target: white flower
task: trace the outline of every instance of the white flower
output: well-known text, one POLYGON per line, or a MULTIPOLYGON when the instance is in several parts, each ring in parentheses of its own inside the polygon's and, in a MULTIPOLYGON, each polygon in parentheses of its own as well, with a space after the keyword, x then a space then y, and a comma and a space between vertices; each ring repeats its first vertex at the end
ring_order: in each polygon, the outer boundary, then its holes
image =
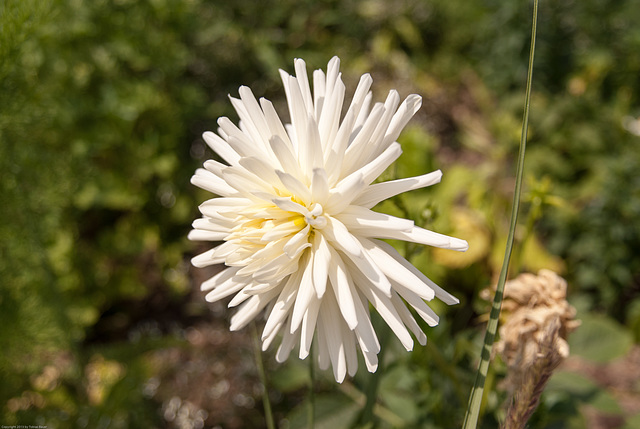
POLYGON ((227 164, 208 159, 193 177, 192 183, 219 196, 203 203, 199 208, 204 217, 195 221, 189 239, 224 243, 193 258, 192 262, 197 268, 224 263, 223 271, 201 284, 208 301, 213 302, 235 294, 228 307, 239 307, 231 319, 231 331, 241 329, 265 310, 266 323, 262 334, 263 350, 267 349, 280 332, 283 336, 275 358, 281 363, 298 343, 301 359, 308 357, 313 337, 317 331, 317 356, 320 368, 327 369, 331 363, 336 381, 342 382, 347 372, 352 376, 357 370, 357 349, 358 345, 370 372, 376 371, 380 346, 370 320, 369 303, 380 314, 408 351, 413 348, 412 331, 421 345, 426 343, 426 337, 404 302, 431 326, 438 324, 438 317, 425 302, 437 297, 448 304, 458 303, 457 299, 432 282, 382 239, 395 239, 462 251, 468 248, 466 241, 446 236, 415 226, 413 221, 375 212, 370 209, 381 201, 400 193, 425 187, 439 182, 442 174, 438 171, 416 177, 371 184, 402 152, 396 140, 402 129, 422 104, 420 96, 410 95, 401 105, 398 93, 392 90, 384 103, 371 104, 371 77, 367 74, 362 76, 345 117, 340 121, 345 92, 339 71, 339 59, 335 57, 329 62, 326 75, 321 69, 313 72, 313 94, 310 88, 304 60, 295 60, 296 77, 281 71, 292 125, 283 125, 271 102, 263 98, 257 101, 248 86, 239 88, 240 99, 229 97, 240 118, 239 128, 226 117, 218 119, 218 134, 204 132, 204 140, 227 164))

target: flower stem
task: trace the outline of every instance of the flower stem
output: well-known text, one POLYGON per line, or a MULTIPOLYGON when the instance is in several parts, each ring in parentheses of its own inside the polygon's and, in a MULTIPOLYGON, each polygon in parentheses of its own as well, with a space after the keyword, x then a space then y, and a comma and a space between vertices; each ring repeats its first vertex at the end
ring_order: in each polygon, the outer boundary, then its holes
POLYGON ((375 415, 374 411, 378 396, 378 390, 380 383, 380 379, 383 371, 382 366, 386 349, 385 345, 389 336, 390 330, 387 325, 385 325, 376 331, 380 332, 379 339, 381 347, 378 357, 379 367, 374 373, 369 374, 368 381, 364 391, 366 399, 361 415, 360 422, 363 427, 375 427, 375 415))
POLYGON ((309 429, 313 429, 315 426, 315 382, 314 351, 314 346, 312 342, 309 357, 309 376, 310 380, 308 398, 307 397, 308 404, 307 427, 309 429))
POLYGON ((527 138, 531 91, 533 65, 537 24, 538 0, 534 0, 531 40, 525 97, 523 121, 516 173, 516 179, 510 225, 502 268, 500 274, 485 335, 484 343, 481 353, 481 359, 465 417, 463 429, 475 429, 477 426, 491 355, 494 340, 496 335, 499 317, 503 298, 504 288, 508 272, 509 263, 512 251, 519 208, 525 157, 526 142, 527 138))
POLYGON ((252 331, 253 337, 255 358, 260 380, 263 386, 262 397, 266 424, 268 429, 275 429, 275 425, 272 412, 268 391, 266 374, 262 358, 261 344, 256 325, 254 321, 252 331))

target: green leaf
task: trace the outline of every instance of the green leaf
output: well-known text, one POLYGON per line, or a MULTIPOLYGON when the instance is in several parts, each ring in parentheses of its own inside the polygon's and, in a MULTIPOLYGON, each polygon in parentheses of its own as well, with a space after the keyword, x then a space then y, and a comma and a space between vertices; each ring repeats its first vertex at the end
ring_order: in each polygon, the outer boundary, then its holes
POLYGON ((556 393, 561 393, 569 396, 572 400, 580 403, 589 405, 598 410, 610 414, 620 414, 621 410, 620 406, 615 398, 607 391, 598 385, 593 381, 580 374, 565 371, 561 371, 554 374, 548 384, 546 390, 547 394, 556 393))
MULTIPOLYGON (((351 423, 355 418, 360 409, 358 405, 341 395, 331 394, 317 395, 315 399, 315 429, 336 429, 349 428, 351 423)), ((297 407, 288 415, 289 429, 307 428, 307 409, 308 405, 305 400, 302 404, 297 407)))
POLYGON ((607 362, 622 356, 628 352, 633 342, 632 334, 623 326, 609 318, 593 314, 590 314, 582 318, 582 325, 573 333, 569 337, 569 342, 571 354, 579 356, 594 362, 607 362))
POLYGON ((285 393, 294 391, 303 388, 309 384, 309 378, 308 361, 301 361, 292 359, 270 374, 270 383, 277 391, 285 393))

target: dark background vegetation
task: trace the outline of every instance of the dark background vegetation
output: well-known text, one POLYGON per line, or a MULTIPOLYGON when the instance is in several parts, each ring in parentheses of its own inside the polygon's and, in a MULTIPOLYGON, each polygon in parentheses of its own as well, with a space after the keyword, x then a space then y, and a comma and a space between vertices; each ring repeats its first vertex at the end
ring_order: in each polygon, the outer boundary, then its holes
MULTIPOLYGON (((392 172, 400 178, 442 168, 444 183, 380 209, 403 210, 423 225, 467 239, 472 249, 464 255, 409 248, 416 265, 461 299, 459 307, 435 306, 443 321, 429 332, 429 345, 405 354, 389 339, 380 390, 379 427, 460 427, 475 369, 486 303, 477 295, 493 283, 503 253, 522 109, 531 19, 530 2, 425 0, 223 1, 189 0, 2 0, 0 6, 0 424, 42 424, 50 428, 263 427, 260 393, 252 352, 251 331, 229 334, 225 305, 205 305, 197 286, 209 273, 191 268, 188 259, 203 249, 185 238, 200 202, 209 197, 188 183, 193 170, 212 155, 199 137, 223 114, 237 120, 226 97, 244 84, 283 107, 277 68, 292 69, 293 57, 304 57, 310 69, 323 68, 333 55, 341 56, 344 79, 352 89, 360 74, 372 72, 376 97, 381 100, 390 88, 423 95, 423 107, 400 139, 405 153, 392 172)), ((638 427, 640 416, 640 300, 640 5, 634 0, 541 1, 525 191, 512 273, 552 268, 565 277, 583 325, 569 340, 574 356, 552 381, 530 427, 638 427)), ((295 359, 281 367, 268 351, 264 355, 272 385, 269 390, 280 427, 304 427, 306 364, 295 359)), ((318 427, 349 427, 356 422, 368 376, 365 370, 339 387, 324 373, 317 384, 318 427)), ((498 361, 488 383, 495 387, 485 406, 484 427, 496 427, 506 398, 499 386, 505 370, 498 361)))

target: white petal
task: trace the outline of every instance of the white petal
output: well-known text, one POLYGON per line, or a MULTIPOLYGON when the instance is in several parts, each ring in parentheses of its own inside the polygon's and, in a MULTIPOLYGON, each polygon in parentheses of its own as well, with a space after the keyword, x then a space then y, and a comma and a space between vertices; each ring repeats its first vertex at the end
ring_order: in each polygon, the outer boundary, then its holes
POLYGON ((213 302, 239 290, 243 287, 247 285, 247 283, 245 279, 241 277, 235 277, 238 270, 236 267, 231 267, 223 270, 211 278, 202 283, 201 288, 202 291, 206 291, 213 290, 208 293, 205 299, 209 302, 213 302))
POLYGON ((218 119, 218 124, 222 130, 224 130, 229 136, 225 139, 230 147, 241 156, 255 156, 259 154, 264 154, 264 150, 255 144, 248 135, 247 135, 225 116, 218 119))
POLYGON ((391 300, 394 307, 400 316, 403 322, 407 327, 416 337, 420 345, 426 345, 427 338, 425 333, 422 330, 405 304, 396 293, 393 293, 391 300))
POLYGON ((198 229, 193 229, 195 230, 190 231, 188 235, 188 239, 194 241, 220 241, 224 239, 224 238, 228 236, 228 232, 220 232, 210 231, 198 229))
POLYGON ((286 255, 292 259, 299 255, 301 251, 309 247, 311 247, 311 243, 308 242, 310 226, 308 224, 307 226, 294 235, 287 243, 284 247, 283 250, 286 255))
POLYGON ((214 133, 209 131, 208 131, 203 134, 203 138, 209 147, 213 150, 224 160, 230 165, 236 165, 239 160, 241 156, 223 139, 214 133))
POLYGON ((343 224, 338 220, 329 216, 325 216, 328 222, 327 227, 323 228, 321 232, 329 242, 330 242, 339 249, 347 254, 353 255, 356 258, 361 256, 362 252, 361 246, 358 242, 343 224))
POLYGON ((401 318, 395 309, 390 298, 386 296, 376 289, 369 287, 369 280, 360 273, 355 271, 350 271, 358 288, 371 303, 395 334, 403 345, 409 352, 413 347, 413 341, 409 333, 403 323, 401 318))
POLYGON ((290 192, 296 197, 300 198, 302 201, 309 202, 311 194, 308 187, 293 176, 287 173, 279 171, 276 171, 281 181, 290 192))
POLYGON ((357 293, 354 288, 346 266, 339 255, 334 250, 330 249, 332 264, 329 269, 330 284, 334 293, 342 316, 351 330, 355 329, 358 324, 358 317, 354 297, 357 293))
POLYGON ((328 345, 325 332, 321 325, 318 325, 318 332, 317 330, 318 339, 317 343, 318 367, 322 370, 327 370, 331 364, 331 360, 329 356, 329 352, 328 345))
POLYGON ((209 231, 220 232, 224 232, 228 234, 233 226, 233 224, 224 224, 220 222, 215 221, 215 222, 208 218, 203 218, 195 219, 192 225, 194 229, 201 229, 209 231))
POLYGON ((325 96, 322 105, 321 115, 319 117, 318 124, 323 150, 326 159, 329 152, 338 132, 346 88, 336 71, 333 82, 329 82, 332 76, 328 72, 325 96))
POLYGON ((345 254, 348 258, 344 260, 351 273, 357 271, 361 272, 368 281, 369 285, 374 287, 388 297, 391 297, 391 284, 385 275, 372 259, 366 250, 363 250, 360 256, 356 257, 349 254, 345 254))
POLYGON ((344 119, 341 124, 331 146, 328 150, 326 155, 325 162, 330 184, 336 180, 341 177, 341 173, 343 158, 348 145, 349 139, 359 112, 370 87, 372 82, 371 76, 365 73, 361 78, 355 93, 351 104, 344 119))
POLYGON ((371 104, 373 97, 372 91, 368 91, 367 95, 366 95, 359 113, 354 124, 354 129, 349 139, 351 144, 355 138, 361 130, 371 112, 371 104))
POLYGON ((238 251, 238 247, 235 243, 227 241, 218 246, 214 249, 213 258, 226 257, 238 251))
POLYGON ((307 126, 305 144, 300 146, 300 164, 303 168, 303 171, 309 180, 312 176, 313 169, 324 167, 324 159, 318 127, 315 120, 312 115, 309 115, 307 122, 307 126))
POLYGON ((256 191, 269 192, 274 192, 274 187, 270 184, 259 177, 250 173, 243 168, 229 167, 222 171, 222 174, 225 181, 239 192, 246 197, 251 197, 251 193, 256 191))
POLYGON ((324 338, 326 342, 336 381, 340 383, 344 380, 347 370, 347 366, 343 338, 344 333, 340 322, 340 318, 337 310, 335 301, 331 300, 332 295, 328 295, 328 299, 323 302, 322 310, 319 315, 318 319, 325 333, 324 338))
POLYGON ((270 130, 264 114, 254 95, 249 87, 241 86, 239 89, 239 94, 248 114, 260 135, 262 139, 261 140, 264 145, 268 141, 272 134, 270 130))
POLYGON ((216 198, 205 201, 199 207, 200 212, 204 215, 214 218, 221 213, 232 213, 234 214, 242 210, 246 207, 251 204, 250 200, 243 198, 230 198, 216 198))
POLYGON ((250 287, 251 286, 246 286, 248 287, 244 288, 235 295, 228 304, 228 308, 233 308, 238 306, 253 296, 253 294, 250 294, 246 292, 246 288, 250 287))
POLYGON ((296 234, 302 228, 294 222, 284 222, 277 225, 271 228, 262 235, 262 241, 269 242, 280 239, 287 236, 292 234, 296 234))
POLYGON ((274 332, 280 329, 282 323, 288 315, 296 297, 299 283, 302 277, 302 270, 291 275, 285 282, 285 284, 272 309, 266 321, 262 336, 263 340, 274 332))
POLYGON ((300 359, 304 359, 308 356, 316 327, 316 322, 322 301, 315 296, 312 296, 308 307, 302 321, 300 346, 299 355, 300 359))
POLYGON ((263 180, 273 187, 278 188, 283 186, 276 172, 276 169, 271 165, 259 158, 253 157, 245 157, 239 160, 239 164, 251 173, 263 180))
POLYGON ((390 90, 384 104, 385 112, 380 120, 374 133, 371 138, 371 145, 376 148, 376 152, 370 151, 372 156, 374 156, 383 149, 382 145, 383 139, 388 129, 393 116, 400 102, 400 96, 396 90, 390 90))
POLYGON ((427 245, 464 252, 468 249, 468 243, 464 240, 459 239, 441 234, 415 226, 410 231, 380 230, 372 231, 372 237, 379 238, 395 239, 427 245))
POLYGON ((286 93, 291 121, 292 128, 294 132, 288 134, 295 136, 293 140, 294 146, 297 144, 297 148, 298 154, 306 136, 307 124, 307 118, 309 113, 306 108, 299 84, 297 79, 289 75, 285 78, 283 74, 283 81, 288 91, 285 91, 286 93))
POLYGON ((369 308, 369 301, 354 286, 355 293, 353 293, 355 307, 358 324, 354 332, 358 340, 361 349, 365 352, 376 354, 380 351, 380 344, 370 319, 369 308))
MULTIPOLYGON (((279 162, 282 168, 282 171, 286 171, 300 181, 303 177, 303 173, 293 152, 292 153, 293 148, 290 143, 286 143, 280 136, 273 136, 269 142, 271 148, 279 162)), ((287 141, 289 140, 287 136, 287 141)))
POLYGON ((313 71, 313 95, 314 99, 313 101, 315 117, 320 119, 323 106, 325 100, 326 80, 324 72, 320 69, 318 69, 313 71))
MULTIPOLYGON (((271 140, 278 139, 288 147, 292 147, 286 130, 274 108, 272 103, 264 98, 260 98, 260 103, 264 113, 266 121, 270 131, 271 135, 270 139, 268 141, 271 146, 271 140)), ((280 166, 288 171, 284 165, 280 166)))
POLYGON ((374 235, 373 231, 383 230, 404 231, 411 231, 414 225, 413 221, 381 213, 375 212, 360 206, 351 205, 334 217, 341 221, 351 232, 356 233, 362 231, 364 235, 374 235))
POLYGON ((361 77, 353 97, 352 101, 338 132, 339 135, 344 133, 344 137, 336 138, 333 145, 332 150, 339 154, 344 154, 346 151, 349 140, 348 140, 356 122, 359 113, 367 96, 373 81, 369 74, 364 74, 361 77))
POLYGON ((372 373, 376 371, 378 367, 378 361, 377 354, 369 352, 363 352, 365 363, 369 372, 372 373))
POLYGON ((382 174, 386 168, 390 166, 402 153, 401 146, 397 143, 394 142, 377 157, 357 171, 363 175, 363 180, 367 185, 371 183, 382 174))
POLYGON ((373 263, 376 264, 389 279, 401 284, 424 299, 429 300, 433 299, 435 293, 433 289, 414 274, 375 243, 362 237, 360 240, 368 255, 373 259, 373 263))
POLYGON ((299 332, 291 334, 289 328, 290 324, 288 320, 287 323, 282 331, 283 331, 283 338, 280 346, 277 351, 276 356, 276 361, 280 363, 284 362, 288 357, 296 342, 299 337, 299 332))
POLYGON ((269 348, 277 336, 277 335, 280 331, 281 327, 285 324, 281 321, 276 325, 274 330, 268 335, 267 336, 263 335, 262 338, 262 346, 261 348, 263 352, 269 349, 269 348))
MULTIPOLYGON (((263 130, 266 135, 265 137, 261 134, 260 127, 252 117, 248 110, 249 107, 242 100, 229 96, 230 101, 238 114, 240 118, 239 124, 242 131, 246 134, 250 141, 251 141, 265 148, 265 144, 270 136, 265 123, 263 130)), ((263 115, 262 114, 258 106, 259 115, 263 115)), ((240 89, 242 92, 242 88, 247 88, 242 86, 240 89)), ((264 121, 263 117, 262 121, 264 121)))
POLYGON ((305 61, 297 57, 294 61, 294 67, 296 72, 296 76, 298 83, 300 87, 302 97, 306 108, 309 113, 313 113, 313 102, 309 84, 305 61))
POLYGON ((439 318, 437 315, 419 295, 408 289, 403 285, 394 281, 392 281, 393 288, 408 304, 412 306, 421 318, 431 327, 437 326, 439 322, 439 318))
POLYGON ((369 208, 373 207, 380 202, 399 194, 409 191, 414 190, 433 185, 440 182, 442 175, 442 171, 439 170, 420 176, 378 183, 370 185, 354 200, 352 204, 369 208))
POLYGON ((192 258, 191 261, 192 265, 198 268, 201 268, 222 263, 224 263, 224 257, 220 258, 214 258, 215 248, 208 250, 207 251, 192 258))
POLYGON ((303 215, 303 216, 308 213, 308 209, 300 204, 293 201, 291 197, 283 197, 277 198, 272 199, 272 202, 281 209, 288 212, 297 213, 303 215))
POLYGON ((208 170, 202 169, 197 169, 195 175, 191 179, 192 184, 212 193, 222 196, 228 196, 237 195, 238 193, 235 189, 228 185, 225 181, 208 170))
POLYGON ((254 319, 277 294, 275 291, 269 291, 263 294, 251 296, 251 298, 241 305, 236 313, 231 317, 230 331, 236 331, 241 329, 254 319))
POLYGON ((356 340, 354 332, 345 332, 343 329, 343 342, 345 350, 345 354, 347 363, 347 370, 348 374, 352 377, 356 374, 358 366, 358 359, 356 345, 356 340))
POLYGON ((228 167, 229 166, 215 160, 209 159, 203 163, 204 168, 212 173, 218 177, 221 178, 221 173, 224 168, 228 167))
POLYGON ((326 171, 322 168, 315 168, 313 172, 310 190, 311 192, 311 201, 326 206, 330 191, 326 171))
POLYGON ((348 207, 351 203, 362 191, 366 187, 367 183, 363 180, 363 176, 359 171, 342 180, 331 190, 325 209, 329 213, 338 214, 348 207))
POLYGON ((419 109, 421 106, 422 100, 420 96, 415 94, 411 94, 405 99, 396 113, 393 117, 383 141, 382 146, 383 148, 396 141, 402 130, 408 122, 419 109))
POLYGON ((342 166, 343 174, 348 174, 359 168, 363 162, 369 159, 371 148, 371 138, 385 111, 383 103, 377 103, 374 108, 368 116, 366 121, 357 135, 346 151, 342 166))
POLYGON ((331 263, 335 263, 326 240, 322 234, 314 234, 312 253, 313 257, 313 283, 318 298, 322 298, 325 293, 329 267, 331 263))
POLYGON ((377 240, 373 241, 381 248, 384 250, 397 261, 419 278, 432 289, 435 291, 435 296, 442 301, 450 305, 459 303, 459 300, 440 287, 427 277, 397 252, 390 244, 377 240))
POLYGON ((292 261, 286 254, 282 254, 268 263, 264 265, 253 274, 253 278, 257 281, 263 283, 267 283, 279 280, 288 274, 297 267, 297 259, 292 261))
POLYGON ((304 266, 304 272, 299 287, 291 317, 291 321, 290 332, 292 333, 299 329, 303 317, 306 312, 311 301, 315 293, 312 281, 312 262, 308 258, 304 258, 304 262, 301 261, 302 266, 304 266))

